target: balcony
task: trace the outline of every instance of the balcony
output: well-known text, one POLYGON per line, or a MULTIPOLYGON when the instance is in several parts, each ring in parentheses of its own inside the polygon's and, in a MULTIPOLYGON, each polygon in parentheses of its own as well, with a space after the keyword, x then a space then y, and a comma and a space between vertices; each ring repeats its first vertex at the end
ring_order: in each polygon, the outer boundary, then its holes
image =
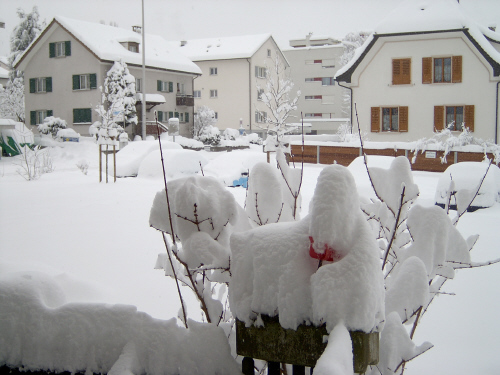
POLYGON ((192 95, 178 95, 176 98, 176 105, 179 106, 183 106, 194 107, 194 99, 192 95))

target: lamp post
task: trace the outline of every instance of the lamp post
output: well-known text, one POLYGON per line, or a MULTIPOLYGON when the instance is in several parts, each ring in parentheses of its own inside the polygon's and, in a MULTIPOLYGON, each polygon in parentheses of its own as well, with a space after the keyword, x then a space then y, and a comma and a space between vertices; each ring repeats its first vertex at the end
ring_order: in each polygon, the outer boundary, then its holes
POLYGON ((142 0, 142 104, 141 102, 142 108, 141 112, 142 122, 142 139, 145 140, 146 138, 146 83, 145 60, 145 33, 144 10, 144 0, 142 0))

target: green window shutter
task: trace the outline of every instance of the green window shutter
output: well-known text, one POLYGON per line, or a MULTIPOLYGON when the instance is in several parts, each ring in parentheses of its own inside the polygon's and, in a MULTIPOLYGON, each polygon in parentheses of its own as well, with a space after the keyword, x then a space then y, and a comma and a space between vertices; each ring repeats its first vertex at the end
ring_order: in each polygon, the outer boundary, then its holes
POLYGON ((175 112, 175 118, 179 118, 179 112, 175 112))
POLYGON ((173 92, 173 82, 169 82, 169 92, 173 92))
POLYGON ((90 88, 92 89, 96 89, 97 87, 97 78, 96 74, 91 74, 89 75, 90 83, 90 88))
POLYGON ((65 41, 65 56, 71 56, 71 41, 65 41))
POLYGON ((53 116, 53 110, 47 110, 47 117, 53 116))
POLYGON ((36 82, 34 78, 30 78, 32 79, 29 79, 29 87, 30 93, 35 93, 36 91, 36 82))
POLYGON ((189 122, 189 114, 187 111, 185 114, 185 122, 189 122))
POLYGON ((49 77, 44 78, 46 79, 46 92, 52 92, 52 79, 53 78, 49 77))
POLYGON ((173 118, 174 116, 173 112, 168 112, 169 116, 169 118, 173 118))
POLYGON ((158 111, 158 121, 161 122, 163 121, 163 113, 162 111, 158 111))
POLYGON ((73 90, 79 90, 80 88, 80 76, 78 75, 73 75, 73 90))
POLYGON ((162 91, 162 82, 161 80, 157 80, 157 91, 162 91))
POLYGON ((51 58, 55 57, 55 43, 49 43, 49 58, 51 58))
POLYGON ((80 121, 80 110, 78 109, 73 109, 73 123, 79 123, 80 121))
POLYGON ((89 108, 87 108, 82 110, 83 112, 84 122, 92 123, 92 110, 89 108))
POLYGON ((30 125, 36 125, 36 111, 30 111, 30 125))

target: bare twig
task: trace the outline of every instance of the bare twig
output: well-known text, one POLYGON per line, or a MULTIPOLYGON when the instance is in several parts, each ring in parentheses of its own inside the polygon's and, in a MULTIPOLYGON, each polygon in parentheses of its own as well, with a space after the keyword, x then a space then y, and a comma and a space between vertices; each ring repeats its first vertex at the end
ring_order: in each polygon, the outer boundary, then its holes
POLYGON ((397 229, 398 229, 401 212, 403 207, 403 203, 405 192, 405 186, 403 186, 400 203, 396 218, 395 225, 391 238, 386 251, 382 266, 382 271, 384 268, 390 251, 394 240, 396 236, 397 229))

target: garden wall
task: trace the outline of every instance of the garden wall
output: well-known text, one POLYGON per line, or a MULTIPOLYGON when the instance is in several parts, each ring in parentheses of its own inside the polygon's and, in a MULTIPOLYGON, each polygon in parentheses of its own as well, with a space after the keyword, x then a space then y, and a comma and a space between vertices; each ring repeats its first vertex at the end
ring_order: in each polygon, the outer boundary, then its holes
MULTIPOLYGON (((337 145, 305 145, 303 156, 304 163, 331 164, 335 162, 346 167, 357 157, 362 155, 361 147, 337 145)), ((484 152, 464 151, 464 150, 448 152, 446 163, 441 163, 441 158, 444 154, 444 151, 434 150, 428 150, 422 153, 419 152, 414 163, 411 165, 413 170, 439 172, 445 171, 448 166, 457 162, 474 161, 482 161, 484 157, 484 152)), ((379 143, 375 149, 365 145, 364 150, 367 155, 402 156, 406 156, 411 163, 414 154, 411 150, 402 148, 397 148, 389 144, 387 148, 380 147, 379 143)), ((296 163, 301 163, 302 159, 302 146, 297 144, 291 144, 291 160, 296 163)), ((493 158, 493 153, 487 153, 488 158, 493 158)))

